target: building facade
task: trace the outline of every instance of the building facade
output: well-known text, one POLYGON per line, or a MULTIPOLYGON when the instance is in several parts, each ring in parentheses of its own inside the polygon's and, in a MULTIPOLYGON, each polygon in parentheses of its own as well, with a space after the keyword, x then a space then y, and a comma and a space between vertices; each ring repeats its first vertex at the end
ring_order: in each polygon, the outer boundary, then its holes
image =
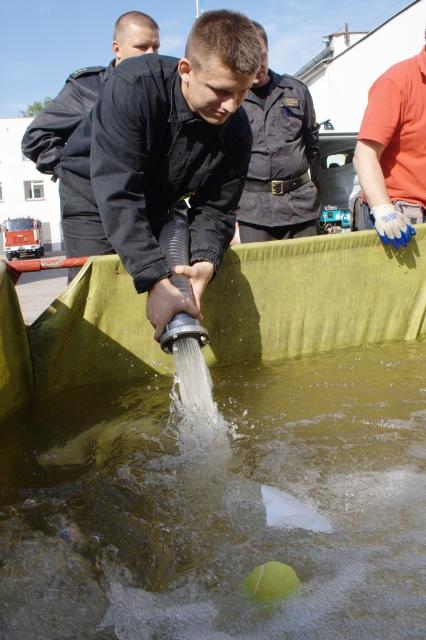
POLYGON ((58 183, 54 183, 48 175, 41 174, 35 167, 34 163, 23 156, 21 149, 21 141, 25 131, 33 118, 0 118, 0 224, 7 218, 31 217, 41 221, 46 252, 62 250, 62 237, 60 221, 60 207, 58 191, 58 183))
POLYGON ((321 52, 294 74, 307 84, 313 97, 318 122, 330 122, 336 132, 358 131, 367 104, 369 87, 388 68, 394 64, 419 53, 424 45, 424 33, 426 25, 426 0, 416 0, 374 30, 366 34, 345 32, 330 35, 323 39, 325 46, 321 52))

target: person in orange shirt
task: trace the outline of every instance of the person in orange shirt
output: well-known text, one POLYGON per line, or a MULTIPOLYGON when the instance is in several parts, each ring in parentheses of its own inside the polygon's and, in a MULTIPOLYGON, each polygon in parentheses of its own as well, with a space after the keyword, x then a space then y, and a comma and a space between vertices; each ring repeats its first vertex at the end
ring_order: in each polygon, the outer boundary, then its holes
POLYGON ((368 103, 361 126, 355 152, 354 163, 367 205, 366 209, 366 228, 375 227, 384 245, 391 243, 397 248, 407 245, 415 231, 412 224, 424 222, 426 217, 426 45, 420 53, 391 67, 375 81, 370 90, 368 103))

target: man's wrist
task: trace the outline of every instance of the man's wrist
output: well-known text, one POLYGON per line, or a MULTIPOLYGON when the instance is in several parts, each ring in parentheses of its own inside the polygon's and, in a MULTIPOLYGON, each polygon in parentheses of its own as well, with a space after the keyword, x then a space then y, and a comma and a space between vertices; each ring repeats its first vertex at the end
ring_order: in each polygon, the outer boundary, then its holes
POLYGON ((149 292, 156 283, 171 276, 171 271, 163 258, 154 262, 142 269, 131 273, 137 293, 149 292))
POLYGON ((147 291, 149 293, 151 292, 155 289, 167 288, 168 284, 169 282, 170 284, 170 279, 168 276, 164 276, 152 284, 147 291))
POLYGON ((375 211, 379 213, 380 212, 388 210, 394 209, 394 204, 393 206, 392 202, 387 203, 379 204, 371 208, 371 212, 375 211))
POLYGON ((201 250, 194 253, 191 257, 191 265, 192 265, 198 262, 208 262, 212 264, 214 273, 216 273, 220 266, 222 257, 218 255, 216 251, 212 249, 205 250, 201 250))

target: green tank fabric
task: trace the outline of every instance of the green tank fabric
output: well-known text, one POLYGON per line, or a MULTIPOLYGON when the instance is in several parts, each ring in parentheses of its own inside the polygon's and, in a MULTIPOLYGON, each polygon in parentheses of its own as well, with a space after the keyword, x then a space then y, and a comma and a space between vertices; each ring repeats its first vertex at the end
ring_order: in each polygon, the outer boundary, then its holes
POLYGON ((33 389, 32 383, 33 376, 27 332, 24 323, 14 285, 7 271, 5 262, 0 261, 0 417, 5 416, 22 408, 31 400, 33 389))
MULTIPOLYGON (((210 333, 210 344, 203 351, 208 365, 213 366, 245 361, 271 361, 383 341, 414 340, 425 333, 426 287, 426 225, 419 225, 416 236, 405 251, 396 252, 381 245, 375 232, 371 231, 237 246, 228 250, 221 268, 205 294, 203 303, 204 325, 210 333)), ((155 373, 171 376, 173 372, 173 357, 163 353, 153 338, 153 330, 145 316, 146 296, 135 293, 131 278, 124 270, 117 255, 90 259, 79 275, 28 329, 37 394, 105 381, 134 379, 155 373)), ((20 315, 12 288, 3 286, 1 292, 1 313, 8 327, 21 340, 15 353, 3 346, 2 393, 7 396, 5 388, 17 370, 25 371, 27 379, 30 370, 20 315)))

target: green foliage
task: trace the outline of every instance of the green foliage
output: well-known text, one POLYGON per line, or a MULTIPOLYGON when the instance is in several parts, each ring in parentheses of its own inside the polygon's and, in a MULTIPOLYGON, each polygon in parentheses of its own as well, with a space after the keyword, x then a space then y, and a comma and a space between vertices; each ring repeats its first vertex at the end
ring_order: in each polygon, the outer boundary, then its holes
POLYGON ((36 101, 29 105, 28 106, 25 111, 21 111, 20 115, 23 117, 33 117, 40 113, 40 112, 52 102, 52 98, 46 97, 42 102, 36 101))

